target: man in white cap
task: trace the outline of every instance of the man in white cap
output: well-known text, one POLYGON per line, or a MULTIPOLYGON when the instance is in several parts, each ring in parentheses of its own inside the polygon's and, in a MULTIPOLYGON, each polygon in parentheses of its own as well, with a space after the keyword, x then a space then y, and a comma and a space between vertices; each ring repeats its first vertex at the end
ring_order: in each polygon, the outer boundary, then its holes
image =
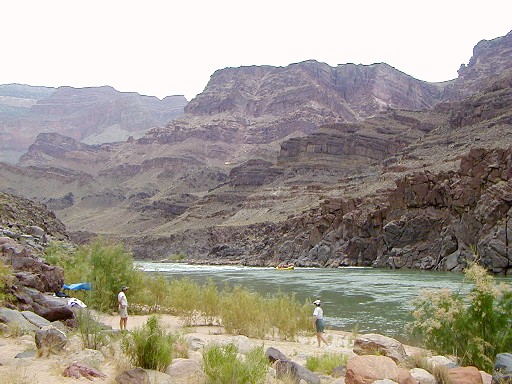
POLYGON ((316 334, 318 345, 319 348, 321 345, 321 341, 323 341, 325 345, 329 345, 327 341, 325 339, 323 335, 324 329, 323 310, 321 307, 321 300, 317 300, 312 303, 316 306, 315 307, 313 314, 313 324, 316 330, 316 334))
POLYGON ((119 312, 120 318, 120 329, 121 331, 125 330, 126 331, 127 322, 128 318, 128 313, 127 311, 128 303, 126 295, 126 291, 128 290, 128 287, 124 286, 118 295, 119 312))

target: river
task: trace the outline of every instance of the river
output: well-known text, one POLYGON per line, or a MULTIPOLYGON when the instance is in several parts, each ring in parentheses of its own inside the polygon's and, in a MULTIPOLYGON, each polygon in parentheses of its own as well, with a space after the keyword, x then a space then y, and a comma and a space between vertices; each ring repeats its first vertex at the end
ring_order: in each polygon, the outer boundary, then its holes
MULTIPOLYGON (((170 279, 175 278, 187 277, 199 284, 203 284, 211 277, 221 289, 226 283, 230 286, 239 285, 264 295, 277 292, 294 293, 301 303, 308 298, 312 301, 321 299, 327 328, 364 333, 377 333, 389 336, 408 343, 414 342, 405 332, 406 325, 412 320, 413 301, 423 289, 432 289, 449 288, 455 290, 466 290, 470 288, 464 284, 464 275, 460 273, 407 270, 388 270, 368 268, 339 268, 335 269, 299 268, 292 270, 278 270, 271 268, 227 266, 194 265, 178 263, 136 262, 137 266, 147 272, 160 272, 170 279)), ((499 278, 511 282, 511 278, 499 278)))

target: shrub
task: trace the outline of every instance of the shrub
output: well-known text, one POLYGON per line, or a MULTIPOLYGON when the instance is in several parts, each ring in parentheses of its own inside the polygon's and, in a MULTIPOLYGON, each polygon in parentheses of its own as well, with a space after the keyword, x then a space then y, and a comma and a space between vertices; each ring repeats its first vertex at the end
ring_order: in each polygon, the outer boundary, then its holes
MULTIPOLYGON (((300 316, 301 310, 301 306, 297 301, 294 294, 290 296, 280 292, 269 299, 269 307, 268 311, 270 312, 271 325, 278 328, 280 338, 287 340, 294 340, 298 334, 299 329, 301 325, 301 320, 300 316)), ((310 318, 309 320, 309 326, 311 323, 310 318)), ((309 318, 312 317, 309 313, 309 318)))
POLYGON ((251 337, 262 338, 267 334, 270 329, 268 305, 261 295, 250 292, 240 286, 235 286, 230 292, 226 287, 223 291, 221 302, 221 313, 222 323, 228 333, 241 334, 251 337))
POLYGON ((75 250, 67 247, 62 243, 54 243, 46 249, 45 258, 48 262, 64 267, 65 279, 67 283, 82 282, 89 282, 92 286, 92 291, 84 292, 73 292, 74 296, 81 299, 94 308, 104 311, 113 309, 117 307, 117 295, 122 286, 134 286, 137 281, 136 277, 139 272, 133 269, 133 256, 124 249, 122 245, 108 242, 104 239, 98 238, 89 244, 80 246, 75 250))
POLYGON ((7 291, 7 290, 14 280, 14 277, 12 269, 10 266, 6 265, 0 260, 0 305, 5 302, 10 300, 12 297, 7 291))
POLYGON ((206 283, 207 284, 201 287, 200 302, 200 312, 201 312, 205 322, 208 325, 212 325, 217 323, 220 321, 221 305, 221 299, 217 287, 214 282, 210 277, 206 283))
POLYGON ((335 368, 346 365, 348 359, 347 356, 341 353, 326 353, 320 356, 310 356, 306 358, 306 368, 312 371, 323 373, 331 376, 335 368))
POLYGON ((265 375, 268 367, 268 359, 263 351, 263 347, 259 347, 252 350, 246 354, 244 359, 238 359, 238 348, 232 343, 224 346, 214 345, 209 347, 203 352, 204 370, 207 377, 207 383, 212 384, 237 384, 241 383, 248 384, 255 384, 264 383, 265 379, 265 375))
POLYGON ((462 290, 455 292, 446 289, 425 291, 414 303, 415 309, 413 313, 414 320, 410 327, 413 334, 421 336, 426 346, 440 354, 449 354, 457 356, 461 365, 473 365, 488 372, 492 371, 494 358, 498 353, 507 352, 512 342, 512 289, 510 285, 504 284, 496 285, 493 277, 486 272, 484 268, 475 264, 466 271, 466 279, 471 285, 469 290, 462 290))
POLYGON ((107 344, 109 340, 108 336, 105 333, 99 321, 91 313, 88 309, 83 309, 76 312, 76 318, 80 335, 82 342, 84 348, 91 349, 99 350, 103 346, 107 344))
POLYGON ((200 287, 189 278, 185 277, 186 278, 172 280, 170 283, 169 291, 172 302, 170 303, 179 317, 180 315, 184 320, 186 326, 189 326, 195 323, 200 314, 199 309, 200 309, 201 293, 200 287))
POLYGON ((117 307, 117 295, 122 286, 131 286, 134 288, 132 283, 135 272, 133 268, 133 256, 125 250, 121 244, 110 244, 101 239, 98 239, 80 250, 87 253, 83 256, 89 258, 91 266, 89 278, 86 280, 92 284, 91 299, 96 308, 103 310, 112 309, 117 307))
POLYGON ((130 289, 129 295, 130 309, 130 313, 141 313, 148 314, 155 313, 172 312, 172 302, 169 283, 166 277, 159 273, 151 274, 147 274, 141 271, 134 270, 131 279, 131 285, 137 289, 130 289))
POLYGON ((173 345, 178 338, 171 334, 167 334, 161 327, 157 317, 154 315, 149 317, 146 323, 142 328, 134 330, 122 340, 122 349, 128 356, 131 363, 135 366, 143 368, 164 371, 172 362, 173 345))

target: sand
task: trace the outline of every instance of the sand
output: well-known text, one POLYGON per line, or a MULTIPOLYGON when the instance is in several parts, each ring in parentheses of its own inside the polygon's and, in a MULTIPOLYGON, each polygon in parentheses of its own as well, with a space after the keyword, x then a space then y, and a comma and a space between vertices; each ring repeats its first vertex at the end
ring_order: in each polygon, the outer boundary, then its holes
MULTIPOLYGON (((0 337, 0 384, 41 384, 89 382, 86 378, 75 379, 62 376, 64 369, 74 362, 79 362, 89 364, 106 375, 105 379, 95 378, 95 382, 115 383, 115 377, 124 370, 132 368, 126 357, 121 352, 119 342, 103 347, 100 352, 93 350, 84 350, 79 335, 68 335, 69 339, 64 351, 56 355, 16 358, 17 353, 36 350, 34 335, 0 337)), ((212 326, 184 327, 179 318, 168 315, 160 315, 160 322, 165 329, 171 332, 183 334, 187 337, 194 337, 206 343, 219 343, 234 342, 248 346, 275 347, 297 363, 304 364, 308 356, 318 356, 328 352, 343 353, 353 357, 352 346, 356 335, 346 332, 326 330, 325 336, 331 345, 318 347, 315 336, 301 336, 295 341, 280 340, 276 337, 269 337, 263 340, 226 334, 221 326, 212 326)), ((128 332, 144 325, 149 316, 130 316, 127 323, 128 332)), ((119 320, 118 316, 98 315, 99 320, 115 329, 119 329, 119 320)), ((191 351, 190 358, 201 361, 200 351, 191 351)), ((405 346, 408 354, 417 352, 416 348, 405 346)))

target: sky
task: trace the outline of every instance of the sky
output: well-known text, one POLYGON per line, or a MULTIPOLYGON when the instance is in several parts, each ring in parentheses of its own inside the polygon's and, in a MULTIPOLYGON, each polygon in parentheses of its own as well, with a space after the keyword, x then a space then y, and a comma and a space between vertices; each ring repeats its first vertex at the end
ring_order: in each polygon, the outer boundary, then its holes
POLYGON ((109 85, 122 92, 133 92, 161 98, 172 95, 184 95, 189 101, 204 90, 212 74, 220 68, 258 65, 283 66, 312 59, 334 66, 347 63, 368 64, 384 62, 407 74, 424 81, 437 82, 456 78, 460 65, 469 63, 475 45, 480 41, 503 36, 512 30, 512 0, 488 0, 479 3, 456 0, 355 0, 351 1, 341 0, 260 0, 256 1, 210 0, 3 0, 0 5, 0 84, 18 83, 39 86, 57 87, 61 86, 86 87, 109 85))

